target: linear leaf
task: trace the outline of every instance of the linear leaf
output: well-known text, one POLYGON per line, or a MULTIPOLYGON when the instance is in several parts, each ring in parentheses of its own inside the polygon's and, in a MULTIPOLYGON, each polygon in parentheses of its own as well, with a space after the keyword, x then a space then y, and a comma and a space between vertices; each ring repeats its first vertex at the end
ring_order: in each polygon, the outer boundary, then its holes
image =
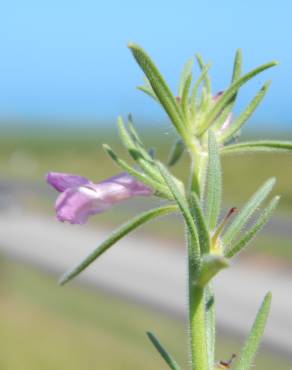
POLYGON ((185 136, 184 123, 183 117, 175 98, 166 83, 155 65, 151 59, 142 48, 135 44, 131 43, 128 46, 133 54, 134 57, 148 79, 151 86, 155 94, 168 115, 171 121, 174 125, 178 132, 183 136, 185 136))
POLYGON ((189 99, 189 92, 192 79, 192 75, 190 74, 187 79, 185 83, 184 88, 182 93, 181 102, 180 101, 182 111, 184 116, 185 122, 189 121, 188 120, 189 99))
POLYGON ((154 165, 152 160, 148 153, 144 148, 133 126, 131 126, 131 136, 125 126, 121 117, 118 117, 118 127, 121 139, 124 145, 127 149, 130 155, 140 166, 144 171, 149 176, 159 183, 162 179, 160 174, 154 165))
MULTIPOLYGON (((206 89, 208 94, 211 94, 211 85, 209 77, 207 73, 205 74, 204 75, 204 81, 206 89)), ((202 58, 200 54, 196 54, 196 59, 202 71, 203 71, 207 64, 204 63, 202 58)))
POLYGON ((178 207, 179 207, 186 224, 191 240, 194 241, 193 259, 194 267, 199 266, 200 252, 199 238, 196 226, 193 219, 187 202, 185 198, 179 189, 174 181, 172 176, 166 168, 159 162, 156 163, 169 189, 177 203, 178 207))
POLYGON ((275 210, 279 202, 280 198, 279 196, 275 196, 269 204, 264 210, 258 218, 254 225, 250 228, 238 242, 230 247, 225 253, 226 258, 231 258, 239 252, 247 245, 269 220, 272 214, 275 210))
POLYGON ((272 295, 269 292, 265 297, 255 319, 249 335, 239 356, 239 359, 236 366, 235 370, 246 370, 250 369, 253 365, 253 361, 255 356, 261 339, 264 331, 267 319, 270 309, 272 295))
MULTIPOLYGON (((236 92, 233 96, 225 106, 224 108, 221 112, 219 116, 215 121, 214 123, 214 127, 215 129, 219 129, 224 123, 228 118, 229 114, 230 115, 235 102, 236 100, 237 94, 236 92)), ((242 56, 241 51, 239 48, 236 52, 234 60, 233 71, 231 81, 231 83, 233 83, 240 78, 242 65, 242 56)))
POLYGON ((157 102, 159 102, 155 94, 152 89, 151 87, 151 89, 147 86, 137 86, 137 89, 143 92, 147 95, 153 99, 157 102))
POLYGON ((185 84, 186 84, 189 77, 192 74, 193 60, 191 57, 185 64, 183 68, 181 73, 179 85, 178 92, 178 96, 181 97, 182 97, 184 89, 185 89, 185 84))
POLYGON ((236 94, 240 87, 250 80, 250 79, 267 69, 278 64, 275 62, 272 62, 261 65, 243 76, 237 80, 233 83, 231 85, 227 90, 225 90, 223 94, 206 116, 205 121, 205 125, 198 134, 201 135, 209 128, 220 113, 225 107, 229 102, 232 97, 236 94))
POLYGON ((235 238, 261 204, 266 198, 272 190, 275 183, 275 178, 272 178, 266 181, 262 187, 261 186, 248 201, 242 209, 233 220, 230 225, 227 229, 222 238, 223 245, 228 248, 233 239, 235 238))
POLYGON ((183 144, 182 140, 177 140, 176 142, 171 149, 167 163, 168 166, 173 166, 178 162, 182 155, 185 149, 184 142, 183 144))
POLYGON ((207 254, 209 255, 204 255, 202 258, 201 267, 198 276, 197 280, 194 283, 200 287, 204 288, 217 273, 221 270, 228 267, 229 265, 229 260, 224 257, 219 255, 215 255, 207 254))
POLYGON ((200 202, 198 197, 196 193, 192 192, 189 200, 191 213, 196 224, 199 238, 201 254, 205 254, 209 253, 210 249, 210 237, 206 222, 200 202))
POLYGON ((242 54, 240 49, 237 49, 236 52, 234 60, 233 70, 231 82, 234 82, 240 78, 242 66, 242 54))
POLYGON ((215 135, 211 129, 208 133, 208 161, 207 180, 206 195, 205 193, 206 215, 207 225, 209 226, 209 230, 213 230, 216 226, 221 207, 222 189, 222 181, 221 166, 218 147, 215 135))
MULTIPOLYGON (((228 117, 231 113, 233 107, 235 103, 237 95, 237 93, 236 92, 233 96, 225 106, 223 110, 221 111, 219 116, 218 116, 214 122, 214 128, 216 129, 220 129, 221 127, 228 118, 228 117)), ((234 60, 233 71, 231 81, 231 83, 233 83, 240 78, 241 73, 242 61, 242 56, 241 51, 239 48, 236 52, 234 60)))
POLYGON ((240 114, 238 118, 234 120, 230 126, 226 129, 222 135, 222 141, 226 140, 231 137, 237 132, 253 113, 256 109, 266 94, 268 90, 271 83, 272 82, 268 81, 263 86, 257 94, 252 100, 244 111, 240 114))
POLYGON ((210 67, 210 64, 209 64, 205 66, 201 72, 201 73, 198 78, 195 82, 192 90, 191 97, 191 105, 193 110, 195 110, 196 105, 196 101, 198 92, 198 90, 201 84, 205 79, 210 67))
POLYGON ((116 230, 80 263, 75 267, 67 272, 60 278, 59 283, 63 285, 75 277, 79 274, 113 245, 121 239, 126 235, 143 224, 155 218, 166 215, 173 212, 177 210, 177 205, 168 205, 147 211, 136 217, 116 230))
POLYGON ((167 187, 162 185, 158 182, 149 177, 133 168, 129 165, 123 159, 119 158, 117 154, 106 144, 105 145, 104 143, 103 148, 114 162, 123 170, 130 174, 131 176, 135 177, 142 182, 158 192, 160 195, 164 196, 169 199, 172 199, 172 196, 167 187))
POLYGON ((260 140, 258 141, 243 142, 231 145, 228 145, 222 148, 221 151, 222 154, 239 154, 243 153, 264 152, 287 152, 292 151, 292 141, 288 141, 266 140, 260 140))
POLYGON ((170 369, 175 370, 180 370, 180 367, 172 357, 161 344, 154 334, 150 332, 146 332, 147 336, 159 353, 164 360, 166 362, 170 369))

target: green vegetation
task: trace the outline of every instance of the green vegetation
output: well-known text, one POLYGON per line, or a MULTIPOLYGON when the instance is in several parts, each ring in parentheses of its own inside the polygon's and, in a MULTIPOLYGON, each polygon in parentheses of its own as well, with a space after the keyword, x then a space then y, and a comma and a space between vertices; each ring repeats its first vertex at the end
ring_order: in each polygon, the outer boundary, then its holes
MULTIPOLYGON (((150 328, 154 333, 158 333, 161 339, 166 346, 183 365, 186 356, 184 352, 186 341, 184 324, 181 320, 173 319, 164 314, 151 311, 134 304, 130 304, 121 299, 110 297, 103 293, 73 285, 63 288, 57 286, 56 279, 33 270, 23 265, 1 260, 0 267, 1 274, 0 285, 1 300, 0 311, 0 368, 7 370, 92 370, 96 369, 129 370, 155 370, 162 369, 164 365, 144 333, 150 328)), ((256 370, 271 370, 290 367, 282 357, 274 357, 270 351, 266 352, 262 350, 257 360, 256 370)), ((226 339, 221 336, 218 340, 220 348, 217 358, 227 360, 234 352, 238 354, 239 342, 232 338, 226 339)))
MULTIPOLYGON (((90 129, 74 130, 64 128, 57 133, 49 130, 21 131, 4 133, 0 139, 0 169, 2 178, 13 179, 20 181, 37 182, 45 190, 45 194, 32 192, 18 197, 17 201, 21 202, 25 208, 49 213, 54 218, 53 202, 56 194, 44 184, 44 174, 49 170, 64 172, 70 172, 83 175, 97 181, 101 180, 118 172, 119 170, 102 150, 102 143, 107 142, 115 147, 121 148, 111 131, 90 129)), ((223 181, 227 196, 224 201, 226 208, 234 206, 241 207, 244 200, 248 198, 258 186, 273 174, 277 179, 275 194, 283 194, 277 214, 291 218, 292 196, 292 181, 290 176, 292 165, 292 157, 286 154, 266 154, 261 154, 230 157, 223 157, 223 181), (241 176, 242 172, 246 177, 241 176)), ((147 203, 141 198, 116 207, 90 221, 90 225, 103 224, 111 226, 116 226, 141 211, 162 203, 148 198, 147 203)), ((291 234, 282 235, 274 230, 268 234, 262 234, 253 243, 251 251, 266 253, 292 259, 291 234)), ((151 230, 151 234, 178 241, 178 245, 183 245, 183 227, 176 217, 169 216, 167 220, 163 219, 142 228, 141 231, 146 233, 151 230)), ((139 132, 146 138, 145 142, 150 146, 159 148, 157 155, 163 159, 167 159, 169 149, 175 138, 174 132, 168 136, 163 126, 155 138, 144 127, 140 127, 139 132)), ((187 162, 185 157, 174 169, 174 173, 181 174, 187 162)), ((282 135, 286 140, 290 135, 282 135)))

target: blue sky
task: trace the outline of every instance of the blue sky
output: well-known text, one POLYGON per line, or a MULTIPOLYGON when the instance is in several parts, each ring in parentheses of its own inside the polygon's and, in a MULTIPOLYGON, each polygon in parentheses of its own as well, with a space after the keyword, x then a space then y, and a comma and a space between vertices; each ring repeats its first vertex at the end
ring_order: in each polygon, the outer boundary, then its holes
POLYGON ((212 1, 158 1, 136 2, 127 0, 121 1, 59 1, 12 1, 1 3, 0 12, 0 118, 16 118, 22 120, 78 120, 115 121, 117 115, 131 112, 140 120, 156 122, 164 121, 165 117, 151 100, 135 89, 142 79, 142 74, 126 47, 127 41, 134 41, 142 45, 154 59, 174 90, 182 64, 196 52, 201 53, 205 60, 212 62, 211 76, 213 80, 214 91, 221 90, 228 84, 235 50, 239 47, 243 50, 245 71, 259 64, 275 59, 280 61, 280 65, 258 77, 243 90, 238 103, 237 112, 243 107, 266 79, 273 79, 273 84, 264 102, 253 118, 258 128, 275 124, 282 127, 292 127, 292 105, 290 101, 290 87, 292 80, 292 53, 291 46, 292 24, 291 20, 292 4, 291 0, 267 1, 232 1, 228 0, 212 1))

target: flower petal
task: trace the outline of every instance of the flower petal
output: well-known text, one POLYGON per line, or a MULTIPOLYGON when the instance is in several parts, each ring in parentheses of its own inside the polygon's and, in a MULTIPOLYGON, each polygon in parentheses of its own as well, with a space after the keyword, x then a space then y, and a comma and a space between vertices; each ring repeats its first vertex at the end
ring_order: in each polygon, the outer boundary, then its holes
POLYGON ((46 181, 53 187, 58 191, 61 192, 65 191, 67 189, 83 185, 90 184, 89 180, 83 177, 71 174, 54 172, 49 172, 46 176, 46 181))
POLYGON ((73 224, 84 224, 87 220, 89 216, 97 213, 101 212, 107 208, 108 206, 102 203, 99 199, 96 191, 92 189, 85 187, 81 186, 76 188, 70 188, 61 193, 57 199, 55 206, 57 218, 60 221, 67 221, 73 224))
POLYGON ((117 203, 135 196, 149 196, 153 194, 152 190, 131 176, 125 173, 124 173, 103 181, 103 182, 96 184, 89 182, 85 185, 83 185, 73 188, 69 188, 60 194, 57 199, 55 207, 58 220, 63 221, 67 221, 73 224, 82 224, 86 222, 89 216, 102 212, 117 203))

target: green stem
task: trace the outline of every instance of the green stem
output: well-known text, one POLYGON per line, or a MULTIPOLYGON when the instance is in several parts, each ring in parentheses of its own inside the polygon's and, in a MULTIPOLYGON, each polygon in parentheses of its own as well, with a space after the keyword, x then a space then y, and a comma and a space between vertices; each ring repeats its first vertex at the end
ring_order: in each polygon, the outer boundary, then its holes
POLYGON ((189 336, 192 370, 205 370, 209 369, 206 335, 205 316, 205 301, 204 288, 198 286, 194 283, 196 280, 199 267, 197 267, 193 258, 195 246, 194 243, 196 242, 189 237, 188 242, 188 273, 189 309, 189 336))
POLYGON ((208 157, 206 153, 201 151, 196 150, 192 150, 190 153, 191 161, 190 190, 194 192, 198 195, 199 198, 202 198, 204 194, 204 190, 206 177, 206 173, 208 162, 208 157))

